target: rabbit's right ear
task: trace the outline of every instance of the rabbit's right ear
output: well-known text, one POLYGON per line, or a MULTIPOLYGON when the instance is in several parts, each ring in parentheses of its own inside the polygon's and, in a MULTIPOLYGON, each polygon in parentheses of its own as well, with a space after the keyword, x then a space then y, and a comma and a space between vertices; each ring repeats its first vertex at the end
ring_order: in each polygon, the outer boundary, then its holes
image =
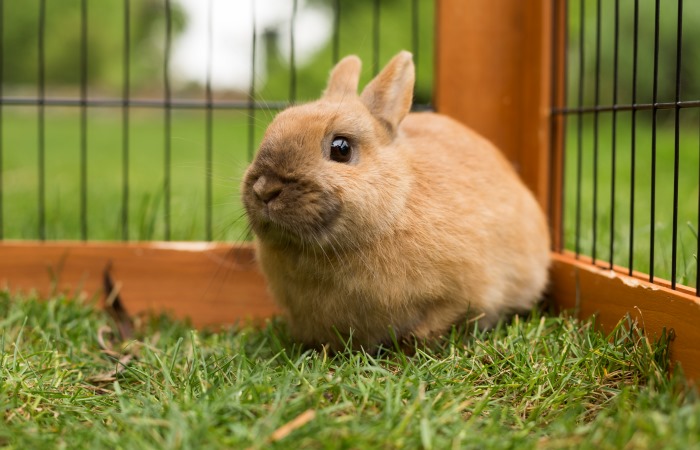
POLYGON ((371 113, 384 124, 390 134, 394 135, 400 123, 410 110, 412 103, 415 78, 415 70, 411 53, 403 50, 393 58, 386 66, 365 88, 360 97, 371 113))
POLYGON ((341 100, 346 97, 350 96, 354 97, 357 95, 357 91, 361 69, 361 61, 356 55, 350 55, 338 62, 331 72, 328 85, 323 95, 323 99, 330 99, 341 100))

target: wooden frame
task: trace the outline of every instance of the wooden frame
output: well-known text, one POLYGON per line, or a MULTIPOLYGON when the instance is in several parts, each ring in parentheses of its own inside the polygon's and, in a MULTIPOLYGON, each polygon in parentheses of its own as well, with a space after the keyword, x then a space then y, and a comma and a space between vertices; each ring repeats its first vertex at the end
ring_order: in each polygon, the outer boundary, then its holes
POLYGON ((79 243, 71 242, 40 242, 4 241, 0 246, 0 283, 6 283, 12 291, 35 292, 44 297, 56 291, 80 294, 89 297, 110 293, 104 293, 104 277, 108 273, 129 314, 136 315, 147 312, 168 312, 177 317, 189 318, 196 327, 231 324, 241 320, 259 321, 278 313, 277 308, 268 294, 263 277, 255 263, 252 245, 248 243, 231 245, 197 242, 112 243, 100 242, 79 243))
MULTIPOLYGON (((550 213, 554 244, 551 290, 551 298, 561 308, 574 310, 583 316, 598 314, 600 325, 609 330, 627 313, 639 319, 649 336, 658 335, 663 328, 673 329, 675 336, 671 349, 672 358, 681 363, 688 378, 700 378, 700 325, 700 303, 690 290, 673 290, 613 271, 600 268, 561 252, 559 215, 562 136, 560 123, 550 117, 551 105, 560 103, 563 92, 560 82, 558 90, 552 89, 552 80, 561 80, 563 70, 562 45, 553 50, 552 35, 563 41, 564 18, 561 0, 522 1, 518 0, 437 0, 435 105, 438 111, 455 117, 494 141, 512 161, 543 207, 550 213)), ((44 295, 56 290, 80 291, 89 296, 102 292, 104 275, 107 271, 118 288, 127 311, 132 314, 148 311, 168 311, 179 317, 189 317, 196 326, 229 324, 239 320, 262 320, 278 312, 255 265, 251 246, 246 244, 225 245, 206 243, 49 243, 0 241, 0 284, 7 284, 14 290, 35 290, 44 295)))

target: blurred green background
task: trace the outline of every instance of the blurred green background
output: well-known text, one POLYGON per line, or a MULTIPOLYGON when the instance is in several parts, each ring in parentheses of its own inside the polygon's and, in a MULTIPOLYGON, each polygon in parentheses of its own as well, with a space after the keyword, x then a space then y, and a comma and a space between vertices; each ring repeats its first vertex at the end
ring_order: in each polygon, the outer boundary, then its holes
MULTIPOLYGON (((585 113, 580 121, 572 114, 566 122, 564 239, 566 248, 576 250, 577 236, 580 253, 629 268, 630 249, 633 253, 633 269, 648 273, 651 266, 650 255, 652 231, 654 235, 654 275, 667 279, 671 278, 675 134, 675 110, 659 110, 657 114, 655 215, 653 227, 651 221, 652 191, 652 111, 641 111, 636 114, 634 167, 632 157, 632 112, 624 111, 617 112, 617 128, 613 138, 613 112, 585 113), (613 172, 613 149, 615 149, 615 168, 613 172), (611 238, 613 242, 612 256, 610 250, 611 238), (595 167, 596 147, 598 163, 595 167)), ((569 0, 568 102, 570 108, 596 105, 596 89, 599 105, 612 105, 615 67, 615 1, 602 1, 599 13, 596 1, 583 0, 584 14, 582 22, 581 10, 582 0, 569 0), (598 22, 600 26, 600 54, 596 55, 598 22), (583 57, 583 85, 578 79, 583 57), (581 42, 582 24, 584 37, 581 42)), ((680 109, 679 142, 677 281, 684 284, 695 286, 700 160, 700 108, 680 109)), ((660 4, 657 102, 674 102, 676 93, 677 0, 661 0, 660 4)), ((683 6, 682 33, 681 101, 700 100, 700 1, 684 1, 683 6)), ((653 99, 655 14, 655 0, 638 0, 637 83, 636 103, 651 103, 653 99)), ((634 55, 634 0, 619 0, 617 104, 632 104, 634 55)))
MULTIPOLYGON (((212 122, 213 240, 237 240, 246 238, 238 187, 248 161, 250 120, 254 127, 254 147, 276 111, 267 109, 266 104, 288 100, 290 93, 290 67, 284 56, 278 30, 258 30, 258 59, 264 61, 264 76, 257 73, 255 99, 262 105, 259 111, 214 109, 212 122)), ((38 186, 38 107, 4 105, 2 121, 4 238, 11 239, 35 239, 39 237, 38 186)), ((165 238, 164 179, 164 111, 160 109, 131 107, 129 125, 129 212, 128 235, 131 240, 157 240, 165 238)), ((88 239, 111 240, 122 238, 122 135, 123 125, 121 108, 90 107, 87 130, 88 239)), ((51 239, 80 239, 80 108, 50 106, 46 108, 46 238, 51 239)), ((171 151, 171 240, 205 240, 206 126, 204 110, 179 110, 172 112, 171 151)), ((383 0, 380 4, 379 65, 385 64, 398 50, 411 49, 418 56, 416 102, 429 103, 432 90, 433 1, 414 2, 418 9, 418 49, 413 49, 413 1, 383 0)), ((89 95, 94 98, 120 98, 123 78, 124 14, 122 0, 92 0, 88 2, 89 32, 89 95)), ((48 0, 45 12, 47 97, 79 97, 80 88, 80 0, 52 1, 48 0)), ((3 90, 6 97, 37 96, 38 3, 4 2, 3 90)), ((163 94, 164 1, 131 1, 131 98, 161 99, 163 94)), ((341 1, 338 33, 339 55, 358 54, 364 62, 361 86, 373 77, 373 2, 341 1)), ((333 43, 330 39, 306 64, 296 66, 296 101, 318 99, 333 63, 333 43)), ((204 101, 205 86, 190 83, 174 85, 173 97, 204 101)), ((184 10, 173 1, 173 42, 189 23, 184 10)), ((214 91, 214 101, 248 101, 248 90, 214 91)), ((300 1, 297 8, 321 6, 330 12, 336 1, 300 1)), ((291 11, 291 1, 279 2, 291 11)))

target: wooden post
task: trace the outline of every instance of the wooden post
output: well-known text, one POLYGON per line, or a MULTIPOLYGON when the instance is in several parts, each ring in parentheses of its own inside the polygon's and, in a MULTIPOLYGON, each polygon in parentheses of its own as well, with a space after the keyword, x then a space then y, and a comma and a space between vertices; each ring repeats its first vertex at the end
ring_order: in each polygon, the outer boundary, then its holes
POLYGON ((435 102, 436 110, 457 119, 494 142, 512 162, 527 185, 532 189, 543 208, 547 208, 549 201, 549 155, 551 91, 551 34, 552 10, 550 1, 496 0, 437 0, 435 102))

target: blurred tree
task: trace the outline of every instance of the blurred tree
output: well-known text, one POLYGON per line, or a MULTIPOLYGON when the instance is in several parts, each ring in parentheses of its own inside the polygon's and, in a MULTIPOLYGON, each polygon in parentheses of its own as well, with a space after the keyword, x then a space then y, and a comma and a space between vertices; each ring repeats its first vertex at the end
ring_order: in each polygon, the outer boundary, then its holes
MULTIPOLYGON (((124 14, 126 0, 87 0, 88 16, 87 50, 88 78, 89 83, 104 88, 115 88, 121 85, 123 69, 124 29, 124 14)), ((46 0, 44 33, 46 82, 50 85, 74 85, 80 83, 81 51, 81 0, 46 0)), ((2 24, 4 43, 2 54, 4 61, 3 84, 17 86, 34 85, 38 78, 38 70, 40 11, 40 0, 4 1, 4 20, 2 24)), ((163 52, 165 37, 165 0, 130 0, 131 77, 132 85, 137 86, 155 82, 162 72, 163 52)), ((171 5, 173 38, 183 29, 185 17, 174 0, 171 5)))
MULTIPOLYGON (((430 103, 432 96, 434 28, 434 0, 380 0, 379 7, 378 65, 380 70, 399 50, 413 51, 416 64, 416 83, 414 97, 415 103, 430 103), (414 47, 416 37, 418 48, 414 47)), ((339 58, 351 54, 357 54, 363 61, 360 91, 373 76, 375 70, 373 66, 375 41, 374 28, 375 2, 350 0, 308 0, 311 5, 324 7, 328 11, 330 20, 334 20, 336 11, 340 12, 337 34, 339 58)), ((265 100, 289 99, 290 95, 291 69, 287 60, 281 56, 281 36, 277 30, 268 31, 265 38, 267 81, 258 92, 259 97, 265 100)), ((305 101, 318 98, 325 87, 329 72, 334 63, 333 34, 330 39, 308 64, 296 67, 296 101, 305 101)))

